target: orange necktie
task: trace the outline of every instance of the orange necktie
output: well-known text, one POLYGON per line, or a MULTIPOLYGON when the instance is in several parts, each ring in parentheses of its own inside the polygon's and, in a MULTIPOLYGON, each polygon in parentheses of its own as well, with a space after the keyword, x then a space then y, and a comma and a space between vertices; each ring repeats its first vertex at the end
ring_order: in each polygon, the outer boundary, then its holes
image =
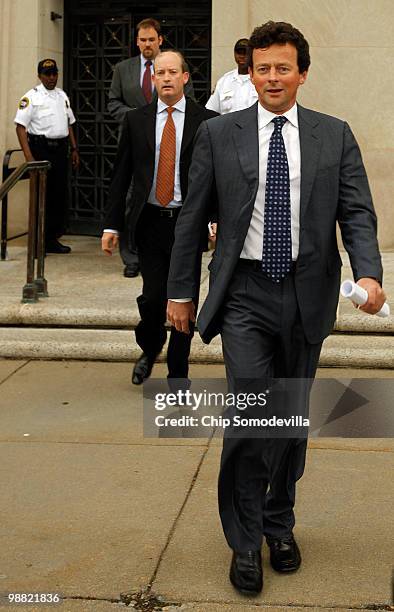
POLYGON ((173 200, 174 194, 175 163, 176 153, 176 132, 172 114, 175 109, 172 107, 167 107, 168 116, 163 130, 160 148, 160 152, 156 182, 156 197, 158 201, 162 206, 166 206, 173 200))

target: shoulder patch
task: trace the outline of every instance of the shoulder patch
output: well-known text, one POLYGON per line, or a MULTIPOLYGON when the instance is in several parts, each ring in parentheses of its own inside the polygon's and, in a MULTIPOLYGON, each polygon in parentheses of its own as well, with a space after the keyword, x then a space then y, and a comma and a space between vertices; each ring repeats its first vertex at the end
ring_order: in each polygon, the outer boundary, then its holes
POLYGON ((20 100, 18 107, 21 110, 27 108, 30 102, 29 99, 30 98, 24 97, 20 100))

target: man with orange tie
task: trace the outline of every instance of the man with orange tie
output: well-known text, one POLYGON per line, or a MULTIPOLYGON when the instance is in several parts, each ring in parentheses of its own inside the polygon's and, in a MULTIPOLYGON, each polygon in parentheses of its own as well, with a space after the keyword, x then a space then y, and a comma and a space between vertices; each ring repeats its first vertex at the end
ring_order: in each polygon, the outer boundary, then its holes
MULTIPOLYGON (((102 238, 102 250, 110 256, 118 243, 119 232, 123 232, 127 190, 133 179, 133 187, 130 204, 130 241, 132 246, 138 248, 143 285, 142 295, 137 299, 141 320, 135 330, 136 340, 143 352, 133 368, 132 383, 139 385, 149 377, 156 357, 161 352, 166 340, 166 320, 167 280, 176 221, 187 192, 188 174, 192 153, 194 136, 201 122, 218 114, 198 105, 192 100, 184 97, 184 88, 190 78, 183 56, 177 51, 165 51, 156 56, 153 79, 159 99, 142 108, 126 113, 109 193, 109 209, 102 238)), ((168 379, 187 379, 191 337, 172 328, 167 353, 168 379)), ((206 224, 200 240, 202 253, 206 241, 206 224)))
MULTIPOLYGON (((122 61, 115 66, 109 94, 108 109, 109 113, 118 123, 121 129, 126 113, 130 110, 140 108, 157 100, 157 94, 153 84, 154 61, 160 50, 163 40, 160 23, 156 19, 146 18, 139 22, 136 27, 137 35, 136 43, 140 51, 139 55, 122 61)), ((120 236, 120 252, 124 265, 124 276, 130 278, 137 276, 139 268, 137 252, 130 246, 127 231, 120 236)), ((190 78, 185 87, 185 94, 194 98, 193 87, 190 78)), ((126 217, 129 217, 129 206, 126 206, 126 217)), ((132 197, 130 189, 128 200, 132 197)))

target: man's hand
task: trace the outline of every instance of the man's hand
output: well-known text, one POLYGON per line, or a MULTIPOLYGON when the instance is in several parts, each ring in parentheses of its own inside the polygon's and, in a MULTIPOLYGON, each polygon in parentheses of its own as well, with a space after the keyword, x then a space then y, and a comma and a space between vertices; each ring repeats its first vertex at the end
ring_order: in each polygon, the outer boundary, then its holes
POLYGON ((178 331, 188 334, 190 333, 189 326, 189 321, 195 322, 195 307, 192 301, 181 303, 168 300, 167 311, 167 319, 176 329, 178 331))
POLYGON ((114 250, 117 246, 119 241, 118 235, 110 232, 104 232, 102 236, 102 249, 106 255, 111 256, 114 250))
POLYGON ((360 306, 355 305, 355 307, 367 313, 372 314, 376 314, 382 307, 386 299, 386 295, 380 285, 375 279, 366 277, 367 278, 362 278, 357 281, 357 284, 367 291, 368 295, 368 300, 364 305, 360 306))
POLYGON ((214 244, 216 243, 217 225, 217 223, 210 223, 208 227, 209 227, 209 240, 214 244))
POLYGON ((77 150, 72 150, 71 155, 72 168, 74 169, 74 170, 78 168, 80 164, 80 159, 79 154, 77 150))

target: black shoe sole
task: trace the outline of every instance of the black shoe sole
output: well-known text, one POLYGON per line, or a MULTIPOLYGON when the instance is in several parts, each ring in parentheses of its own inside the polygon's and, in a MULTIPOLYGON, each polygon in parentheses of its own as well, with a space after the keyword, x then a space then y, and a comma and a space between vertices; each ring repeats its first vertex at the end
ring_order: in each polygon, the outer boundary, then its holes
POLYGON ((301 562, 298 566, 294 567, 290 567, 288 568, 284 567, 278 568, 280 567, 275 567, 271 562, 271 566, 276 572, 281 573, 290 573, 295 572, 300 568, 301 564, 301 562))
POLYGON ((229 578, 231 583, 236 590, 240 593, 247 596, 251 596, 253 597, 258 595, 262 592, 263 588, 263 584, 261 588, 262 589, 256 590, 258 589, 252 590, 251 590, 239 587, 235 582, 230 574, 229 578))
POLYGON ((255 597, 261 594, 262 590, 262 588, 259 590, 249 590, 242 588, 238 587, 230 577, 230 581, 233 586, 237 591, 243 595, 251 597, 255 597))

